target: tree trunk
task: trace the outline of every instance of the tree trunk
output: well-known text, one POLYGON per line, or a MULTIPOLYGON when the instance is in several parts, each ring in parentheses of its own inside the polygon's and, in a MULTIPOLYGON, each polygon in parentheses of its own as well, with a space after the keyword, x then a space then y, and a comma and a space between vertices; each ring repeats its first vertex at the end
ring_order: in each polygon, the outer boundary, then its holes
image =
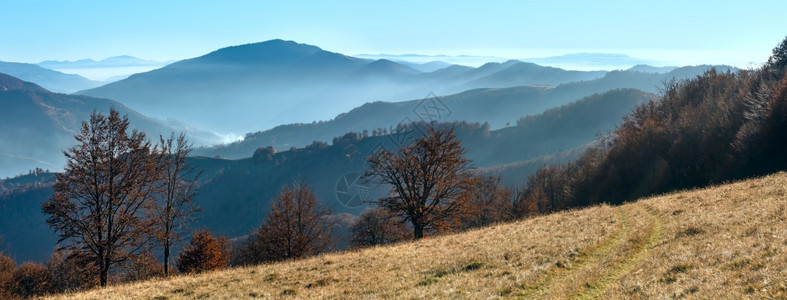
POLYGON ((165 277, 168 277, 169 273, 169 263, 170 249, 170 245, 169 241, 166 241, 164 247, 164 269, 165 277))
POLYGON ((423 236, 423 227, 420 223, 413 221, 412 224, 413 225, 414 237, 416 240, 421 239, 423 236))
POLYGON ((100 286, 102 287, 106 287, 108 282, 108 279, 109 267, 106 263, 102 263, 101 267, 100 268, 100 286))

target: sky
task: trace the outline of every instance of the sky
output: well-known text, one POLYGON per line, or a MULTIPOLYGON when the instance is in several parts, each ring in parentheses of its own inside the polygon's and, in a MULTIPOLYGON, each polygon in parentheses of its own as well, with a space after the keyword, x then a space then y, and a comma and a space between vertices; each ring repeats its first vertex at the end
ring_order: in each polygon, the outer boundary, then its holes
POLYGON ((315 45, 327 50, 350 55, 365 53, 492 56, 511 58, 547 57, 573 53, 619 53, 682 65, 709 63, 744 67, 755 66, 767 60, 772 50, 787 34, 787 1, 555 1, 388 1, 384 2, 362 1, 120 1, 0 0, 0 23, 4 29, 0 45, 0 61, 37 63, 46 60, 100 59, 120 55, 130 55, 146 59, 165 61, 196 57, 223 47, 263 41, 277 38, 315 45))

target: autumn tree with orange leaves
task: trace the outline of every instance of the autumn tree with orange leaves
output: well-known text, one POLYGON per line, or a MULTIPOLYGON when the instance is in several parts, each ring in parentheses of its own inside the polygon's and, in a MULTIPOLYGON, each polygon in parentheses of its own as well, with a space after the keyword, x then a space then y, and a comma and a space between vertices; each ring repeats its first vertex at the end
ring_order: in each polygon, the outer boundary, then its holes
POLYGON ((213 270, 222 269, 226 267, 230 258, 230 254, 228 250, 229 246, 229 241, 225 238, 217 238, 208 230, 202 230, 194 232, 190 244, 177 259, 177 269, 182 273, 198 273, 213 270))
POLYGON ((393 214, 412 225, 414 239, 421 239, 425 233, 431 233, 459 226, 462 218, 470 211, 469 191, 473 190, 479 179, 469 174, 470 161, 464 157, 465 151, 452 129, 438 130, 430 128, 427 133, 412 144, 400 148, 397 153, 383 149, 367 158, 369 166, 364 175, 366 179, 379 184, 391 185, 391 190, 388 196, 378 199, 376 204, 387 209, 393 214))

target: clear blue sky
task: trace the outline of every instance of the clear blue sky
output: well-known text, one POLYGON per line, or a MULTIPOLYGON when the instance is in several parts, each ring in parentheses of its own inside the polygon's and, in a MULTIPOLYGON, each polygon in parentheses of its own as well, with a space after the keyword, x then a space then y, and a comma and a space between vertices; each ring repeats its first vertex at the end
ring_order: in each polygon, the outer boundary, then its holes
POLYGON ((487 1, 481 2, 435 1, 193 1, 73 1, 0 0, 0 23, 3 29, 0 45, 0 61, 34 62, 50 59, 69 60, 85 58, 99 59, 124 54, 155 60, 183 59, 198 56, 222 47, 278 38, 316 45, 324 49, 346 54, 377 53, 463 54, 498 56, 512 58, 541 57, 581 52, 622 53, 637 57, 671 61, 683 64, 724 63, 745 67, 749 62, 762 63, 787 33, 787 1, 576 1, 487 1))

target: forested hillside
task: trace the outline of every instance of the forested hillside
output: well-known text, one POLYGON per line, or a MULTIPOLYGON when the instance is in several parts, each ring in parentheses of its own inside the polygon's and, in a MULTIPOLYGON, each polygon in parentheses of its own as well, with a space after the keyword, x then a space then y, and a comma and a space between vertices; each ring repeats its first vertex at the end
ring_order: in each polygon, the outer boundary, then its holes
POLYGON ((657 93, 668 81, 694 78, 711 69, 722 71, 734 71, 738 69, 727 66, 702 65, 698 66, 677 68, 665 73, 654 73, 634 71, 613 71, 600 78, 563 84, 556 86, 522 86, 506 88, 481 88, 444 96, 426 95, 422 98, 408 101, 396 102, 372 102, 361 105, 328 121, 282 125, 263 131, 247 133, 242 141, 195 150, 195 154, 209 156, 218 156, 230 158, 246 158, 259 147, 271 146, 278 150, 286 150, 292 147, 302 147, 316 141, 329 142, 334 137, 350 132, 371 131, 377 129, 389 129, 402 122, 423 121, 437 121, 444 122, 459 121, 489 123, 493 129, 502 128, 515 123, 521 116, 539 114, 545 110, 566 104, 591 95, 617 89, 636 89, 650 93, 657 93), (439 115, 430 116, 424 113, 425 106, 434 106, 439 115))
POLYGON ((563 165, 545 167, 529 178, 527 188, 523 195, 533 211, 546 212, 599 203, 620 203, 644 196, 680 189, 704 186, 768 173, 787 168, 787 80, 785 74, 787 63, 787 39, 773 50, 773 56, 760 68, 755 70, 743 70, 735 73, 712 70, 696 78, 671 82, 659 99, 640 106, 598 145, 589 149, 576 161, 563 165))

